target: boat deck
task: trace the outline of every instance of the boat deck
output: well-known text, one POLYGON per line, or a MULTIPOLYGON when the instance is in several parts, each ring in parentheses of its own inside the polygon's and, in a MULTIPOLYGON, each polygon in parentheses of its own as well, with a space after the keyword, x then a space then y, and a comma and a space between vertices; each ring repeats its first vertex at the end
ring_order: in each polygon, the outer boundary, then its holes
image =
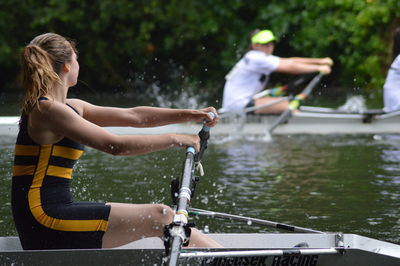
MULTIPOLYGON (((273 234, 208 234, 223 245, 223 249, 186 249, 182 251, 179 262, 183 265, 311 265, 400 265, 400 246, 390 243, 352 234, 337 234, 333 233, 321 234, 277 233, 273 234), (310 246, 306 248, 292 248, 301 242, 305 242, 310 246)), ((147 238, 113 249, 73 250, 46 250, 26 251, 22 250, 17 237, 0 237, 0 259, 1 265, 105 265, 161 265, 162 259, 165 253, 162 241, 157 238, 147 238)))

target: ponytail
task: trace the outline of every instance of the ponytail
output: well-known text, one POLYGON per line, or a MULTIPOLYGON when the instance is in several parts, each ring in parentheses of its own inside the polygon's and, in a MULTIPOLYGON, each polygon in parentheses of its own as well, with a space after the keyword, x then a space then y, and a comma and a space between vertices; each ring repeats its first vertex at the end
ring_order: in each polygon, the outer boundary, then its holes
POLYGON ((25 91, 25 95, 22 104, 21 110, 23 114, 28 114, 38 102, 39 98, 52 93, 52 90, 56 83, 63 84, 59 76, 65 63, 70 62, 72 57, 73 52, 77 53, 74 43, 59 35, 54 33, 46 33, 36 37, 23 49, 21 57, 22 69, 22 84, 25 91))
POLYGON ((53 69, 50 59, 46 51, 45 51, 38 46, 30 44, 24 48, 22 55, 23 87, 25 90, 25 96, 22 103, 22 113, 28 114, 31 110, 37 103, 39 98, 49 93, 50 89, 56 81, 62 83, 58 75, 53 69))

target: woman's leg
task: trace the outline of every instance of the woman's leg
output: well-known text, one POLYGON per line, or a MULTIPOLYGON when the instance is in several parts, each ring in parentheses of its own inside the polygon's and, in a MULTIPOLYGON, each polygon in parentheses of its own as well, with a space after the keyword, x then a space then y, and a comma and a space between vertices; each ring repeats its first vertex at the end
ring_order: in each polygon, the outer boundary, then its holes
MULTIPOLYGON (((170 224, 173 218, 173 212, 171 208, 162 204, 135 204, 113 203, 106 203, 111 206, 111 209, 109 217, 108 227, 103 237, 102 248, 110 248, 119 246, 147 237, 163 237, 164 226, 170 224)), ((193 228, 190 240, 190 247, 222 247, 217 242, 193 228)))
MULTIPOLYGON (((254 112, 259 114, 263 113, 272 114, 276 114, 284 112, 288 107, 289 101, 287 100, 285 100, 267 107, 256 110, 254 112)), ((255 107, 269 103, 272 103, 282 98, 280 97, 264 97, 255 100, 255 107)))
POLYGON ((111 206, 111 209, 109 217, 108 227, 103 237, 102 248, 110 248, 119 246, 147 237, 155 237, 153 236, 161 237, 163 234, 164 226, 172 222, 173 212, 171 208, 165 205, 159 204, 135 204, 113 203, 106 203, 111 206))
POLYGON ((189 243, 189 247, 206 248, 219 248, 224 247, 208 236, 202 233, 197 229, 195 228, 191 228, 191 234, 189 243))

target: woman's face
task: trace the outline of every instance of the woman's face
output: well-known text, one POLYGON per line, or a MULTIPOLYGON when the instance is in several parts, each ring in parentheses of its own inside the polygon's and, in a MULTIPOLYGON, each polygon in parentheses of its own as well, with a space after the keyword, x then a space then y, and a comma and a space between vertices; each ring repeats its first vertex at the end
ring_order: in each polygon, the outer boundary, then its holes
POLYGON ((68 63, 69 67, 68 78, 67 80, 68 84, 67 83, 68 87, 70 87, 76 85, 77 83, 79 72, 79 64, 77 60, 77 55, 73 51, 71 62, 68 63))
POLYGON ((272 42, 269 43, 262 46, 265 46, 265 53, 270 54, 272 54, 274 50, 275 44, 272 42))
POLYGON ((271 55, 273 53, 275 45, 274 42, 269 42, 271 43, 263 44, 253 44, 252 47, 254 50, 258 50, 263 52, 269 55, 271 55))

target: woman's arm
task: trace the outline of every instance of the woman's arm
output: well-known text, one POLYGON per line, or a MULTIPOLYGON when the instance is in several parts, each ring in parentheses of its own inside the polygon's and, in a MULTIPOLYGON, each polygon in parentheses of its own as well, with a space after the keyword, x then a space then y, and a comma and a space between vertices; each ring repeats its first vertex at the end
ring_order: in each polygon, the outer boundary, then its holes
POLYGON ((208 113, 209 112, 217 113, 214 107, 209 107, 201 110, 181 109, 175 109, 151 107, 142 106, 130 108, 122 108, 97 106, 78 99, 68 99, 67 102, 81 113, 82 117, 95 124, 101 126, 121 126, 144 127, 150 127, 161 126, 176 123, 210 121, 206 124, 209 126, 214 126, 218 120, 218 116, 213 120, 208 113))
POLYGON ((331 66, 333 65, 333 61, 330 57, 320 58, 313 58, 295 57, 291 57, 292 60, 298 63, 310 64, 325 65, 331 66))
POLYGON ((278 67, 273 71, 277 72, 281 72, 293 74, 298 74, 316 72, 321 72, 325 74, 330 74, 331 70, 330 66, 325 64, 313 64, 301 62, 301 60, 297 60, 292 58, 281 58, 278 67))
POLYGON ((180 147, 193 146, 197 151, 199 148, 199 137, 195 135, 165 134, 163 135, 125 135, 121 136, 112 134, 99 126, 83 118, 66 105, 58 102, 42 101, 47 103, 41 103, 40 111, 37 111, 29 117, 31 122, 34 126, 30 128, 30 134, 34 140, 42 144, 54 143, 52 136, 58 136, 67 137, 80 143, 114 155, 135 155, 148 153, 166 149, 172 147, 180 147))

